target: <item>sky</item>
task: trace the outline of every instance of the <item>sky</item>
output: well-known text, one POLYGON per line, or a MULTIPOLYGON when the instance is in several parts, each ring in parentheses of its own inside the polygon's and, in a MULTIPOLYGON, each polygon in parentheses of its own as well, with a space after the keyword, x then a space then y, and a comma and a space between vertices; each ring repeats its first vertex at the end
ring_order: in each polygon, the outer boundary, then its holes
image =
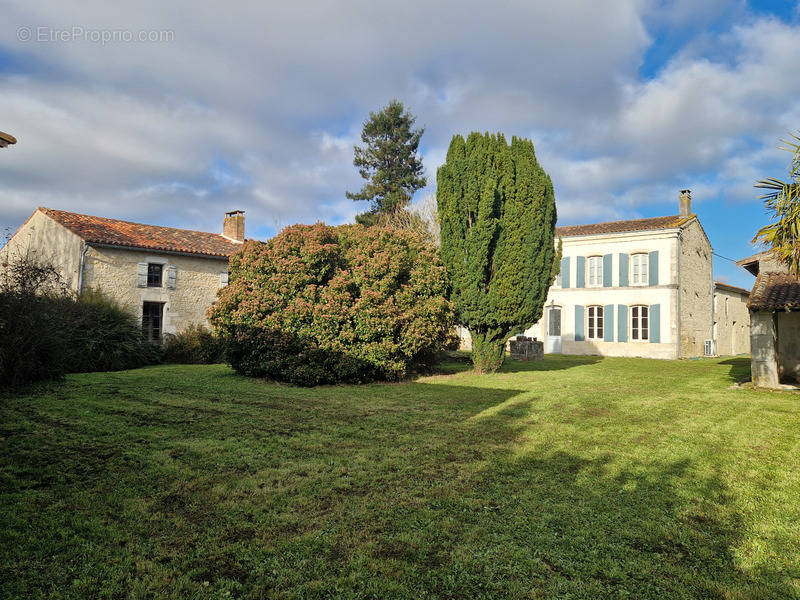
POLYGON ((397 97, 425 128, 421 148, 429 186, 417 192, 415 202, 435 193, 436 175, 453 135, 485 130, 532 139, 539 161, 554 181, 560 225, 677 214, 679 189, 692 189, 693 205, 715 249, 715 276, 719 280, 749 288, 753 278, 729 261, 754 253, 749 240, 768 219, 753 183, 767 175, 785 179, 790 155, 779 149, 781 139, 800 129, 800 5, 795 1, 644 0, 483 2, 459 1, 239 2, 141 1, 137 2, 0 0, 0 129, 19 138, 17 145, 0 150, 0 228, 16 228, 39 206, 168 226, 219 232, 225 210, 246 210, 248 237, 267 238, 287 224, 312 222, 345 223, 367 207, 344 197, 363 183, 351 161, 365 118, 397 97))

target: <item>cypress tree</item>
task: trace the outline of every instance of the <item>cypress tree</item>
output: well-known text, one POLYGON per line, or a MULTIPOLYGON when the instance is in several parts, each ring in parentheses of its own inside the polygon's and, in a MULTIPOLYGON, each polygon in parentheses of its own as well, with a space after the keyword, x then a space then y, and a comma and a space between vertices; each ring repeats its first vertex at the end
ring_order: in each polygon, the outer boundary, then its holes
POLYGON ((554 240, 556 217, 555 199, 551 179, 538 163, 531 140, 513 137, 510 146, 502 134, 493 135, 474 132, 465 139, 460 135, 454 136, 449 147, 445 164, 437 172, 437 202, 441 227, 441 255, 450 277, 451 295, 460 323, 469 329, 473 346, 473 362, 478 372, 493 372, 501 366, 504 356, 505 342, 512 333, 527 329, 540 319, 548 290, 559 268, 554 240))

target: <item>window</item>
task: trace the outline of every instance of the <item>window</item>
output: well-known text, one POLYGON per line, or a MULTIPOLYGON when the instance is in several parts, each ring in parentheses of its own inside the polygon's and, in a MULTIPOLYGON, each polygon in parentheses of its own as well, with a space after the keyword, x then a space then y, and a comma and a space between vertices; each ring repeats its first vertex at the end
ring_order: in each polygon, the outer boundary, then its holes
POLYGON ((161 339, 162 325, 163 303, 155 302, 144 302, 142 308, 142 328, 143 336, 149 341, 155 343, 159 343, 161 339))
POLYGON ((649 256, 645 253, 640 253, 631 255, 631 264, 632 274, 631 281, 632 285, 647 285, 649 282, 649 274, 648 270, 649 262, 649 256))
POLYGON ((587 314, 587 330, 588 332, 587 339, 603 339, 603 306, 589 306, 587 314))
POLYGON ((562 286, 562 277, 561 273, 560 273, 556 275, 553 287, 557 288, 561 288, 562 286))
POLYGON ((548 310, 548 323, 547 334, 548 336, 559 337, 561 336, 561 307, 550 307, 548 310))
POLYGON ((162 287, 162 281, 163 265, 154 263, 148 263, 147 268, 147 287, 162 287))
POLYGON ((587 258, 588 282, 588 287, 600 287, 603 283, 603 260, 601 256, 593 256, 587 258))
POLYGON ((631 309, 631 341, 647 341, 649 338, 649 306, 633 306, 631 309))

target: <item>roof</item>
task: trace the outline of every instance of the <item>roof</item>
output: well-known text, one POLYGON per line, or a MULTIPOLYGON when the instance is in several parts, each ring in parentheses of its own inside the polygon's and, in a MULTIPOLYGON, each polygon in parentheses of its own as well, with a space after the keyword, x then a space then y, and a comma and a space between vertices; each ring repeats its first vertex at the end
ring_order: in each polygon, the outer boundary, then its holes
POLYGON ((750 310, 773 310, 800 309, 800 279, 787 273, 775 272, 763 272, 758 275, 747 305, 750 310))
MULTIPOLYGON (((734 263, 743 268, 752 274, 757 276, 760 270, 762 262, 769 263, 780 262, 775 256, 773 250, 766 250, 739 260, 734 263)), ((782 269, 768 268, 768 271, 780 270, 782 269)), ((768 265, 774 267, 774 265, 768 265)))
POLYGON ((16 144, 17 140, 13 135, 0 131, 0 148, 10 145, 16 144))
POLYGON ((684 216, 678 215, 668 216, 592 224, 557 227, 555 232, 557 237, 565 237, 619 233, 624 233, 679 228, 693 219, 695 215, 684 216))
POLYGON ((750 295, 750 290, 743 288, 731 285, 723 282, 715 281, 714 284, 716 288, 722 288, 726 290, 745 295, 750 295))
POLYGON ((123 247, 156 250, 208 256, 228 257, 242 247, 241 242, 234 242, 219 234, 143 224, 107 218, 86 215, 40 207, 39 210, 89 243, 123 247))

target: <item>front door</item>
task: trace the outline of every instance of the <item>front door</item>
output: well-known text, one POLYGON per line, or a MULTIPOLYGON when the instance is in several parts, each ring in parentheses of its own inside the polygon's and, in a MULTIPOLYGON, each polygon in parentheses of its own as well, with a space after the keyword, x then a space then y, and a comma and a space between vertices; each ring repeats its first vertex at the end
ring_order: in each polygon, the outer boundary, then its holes
POLYGON ((142 328, 143 336, 149 341, 155 343, 160 343, 162 331, 163 311, 163 303, 155 302, 144 302, 142 310, 142 328))
POLYGON ((547 310, 547 328, 546 335, 545 352, 550 353, 561 353, 562 349, 561 338, 561 307, 549 307, 547 310))

